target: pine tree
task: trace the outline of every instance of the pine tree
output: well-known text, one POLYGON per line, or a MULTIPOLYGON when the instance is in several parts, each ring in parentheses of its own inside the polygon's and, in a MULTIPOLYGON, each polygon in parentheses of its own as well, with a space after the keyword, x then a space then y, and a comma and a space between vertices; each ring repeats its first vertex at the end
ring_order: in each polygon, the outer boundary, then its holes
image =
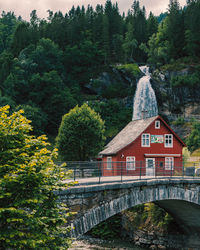
POLYGON ((191 1, 187 1, 187 6, 185 10, 185 33, 186 45, 185 47, 188 54, 189 55, 194 57, 195 56, 200 57, 200 12, 200 1, 196 0, 189 0, 191 1))
POLYGON ((170 57, 176 59, 184 55, 183 49, 184 47, 185 42, 184 35, 184 24, 183 13, 180 7, 180 5, 178 1, 176 0, 170 0, 170 2, 168 12, 167 34, 170 48, 169 53, 170 53, 170 57))

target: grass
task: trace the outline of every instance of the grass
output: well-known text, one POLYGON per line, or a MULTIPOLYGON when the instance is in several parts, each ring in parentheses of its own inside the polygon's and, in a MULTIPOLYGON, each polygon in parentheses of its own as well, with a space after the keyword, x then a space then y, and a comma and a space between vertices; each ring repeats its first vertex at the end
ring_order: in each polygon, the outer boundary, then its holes
POLYGON ((141 74, 141 72, 137 64, 125 64, 117 66, 118 69, 126 70, 126 71, 136 78, 141 74))

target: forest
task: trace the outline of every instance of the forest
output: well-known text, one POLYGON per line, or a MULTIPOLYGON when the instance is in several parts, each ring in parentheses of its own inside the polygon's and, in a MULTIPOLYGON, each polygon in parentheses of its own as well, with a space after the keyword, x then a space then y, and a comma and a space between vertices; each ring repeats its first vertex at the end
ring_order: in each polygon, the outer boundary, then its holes
MULTIPOLYGON (((104 6, 98 4, 95 9, 91 6, 84 6, 72 7, 68 13, 54 12, 48 10, 48 19, 39 19, 35 10, 30 13, 30 21, 26 21, 11 12, 2 12, 0 19, 0 107, 9 104, 13 112, 23 108, 27 117, 31 120, 36 135, 44 133, 53 138, 57 135, 62 116, 77 105, 96 100, 96 103, 92 102, 91 106, 100 113, 106 125, 107 135, 112 136, 114 131, 109 134, 108 130, 119 130, 119 124, 127 123, 131 116, 132 109, 122 108, 112 95, 112 91, 108 92, 106 96, 91 94, 86 91, 86 86, 103 72, 110 70, 110 66, 117 67, 123 65, 127 66, 148 63, 151 67, 158 68, 183 63, 197 66, 200 59, 200 0, 188 0, 185 7, 181 8, 177 0, 170 0, 167 12, 155 17, 150 11, 148 16, 145 9, 138 0, 134 0, 127 14, 121 14, 117 4, 107 0, 104 6)), ((197 69, 189 78, 173 78, 173 84, 177 86, 182 85, 200 84, 200 73, 197 69)), ((113 89, 121 88, 116 84, 113 89)))

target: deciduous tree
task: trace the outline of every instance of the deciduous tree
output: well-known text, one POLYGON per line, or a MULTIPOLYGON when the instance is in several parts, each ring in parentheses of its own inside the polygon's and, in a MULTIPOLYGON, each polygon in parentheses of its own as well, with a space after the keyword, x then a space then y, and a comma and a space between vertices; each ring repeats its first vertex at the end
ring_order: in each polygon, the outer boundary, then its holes
POLYGON ((91 157, 96 156, 98 152, 102 149, 104 141, 104 123, 98 114, 93 110, 86 104, 84 104, 80 107, 76 106, 74 109, 70 110, 70 112, 63 116, 58 135, 56 140, 60 155, 61 155, 64 160, 71 160, 82 161, 87 160, 91 157))
POLYGON ((68 229, 64 226, 67 221, 69 214, 66 207, 62 204, 57 202, 57 197, 53 191, 66 187, 62 181, 65 175, 61 168, 54 164, 53 159, 56 155, 56 151, 52 152, 46 148, 48 144, 46 140, 45 136, 36 137, 29 135, 31 128, 30 123, 22 114, 22 110, 9 115, 9 105, 0 109, 0 243, 1 249, 67 249, 70 240, 61 236, 66 235, 68 229))

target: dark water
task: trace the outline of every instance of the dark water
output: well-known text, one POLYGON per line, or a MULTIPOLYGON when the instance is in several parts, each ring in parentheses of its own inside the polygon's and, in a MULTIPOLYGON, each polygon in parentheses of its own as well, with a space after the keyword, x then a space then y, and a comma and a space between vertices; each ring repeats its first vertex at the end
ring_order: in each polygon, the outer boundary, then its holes
POLYGON ((74 241, 72 247, 68 249, 73 250, 91 250, 89 249, 96 250, 124 250, 141 250, 145 248, 139 248, 135 246, 131 243, 127 241, 117 240, 113 240, 111 241, 107 240, 103 240, 90 237, 86 236, 83 236, 83 237, 79 239, 74 241))

